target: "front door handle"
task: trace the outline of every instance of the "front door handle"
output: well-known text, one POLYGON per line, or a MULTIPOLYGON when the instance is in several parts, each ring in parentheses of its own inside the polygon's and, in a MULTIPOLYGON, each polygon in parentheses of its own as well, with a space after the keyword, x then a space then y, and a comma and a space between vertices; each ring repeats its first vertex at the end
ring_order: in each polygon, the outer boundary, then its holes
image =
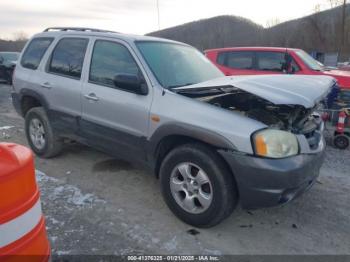
POLYGON ((51 89, 52 87, 50 83, 49 82, 45 82, 40 85, 42 88, 51 89))
POLYGON ((97 94, 91 93, 87 95, 84 95, 84 97, 88 100, 97 101, 100 99, 95 95, 97 94))

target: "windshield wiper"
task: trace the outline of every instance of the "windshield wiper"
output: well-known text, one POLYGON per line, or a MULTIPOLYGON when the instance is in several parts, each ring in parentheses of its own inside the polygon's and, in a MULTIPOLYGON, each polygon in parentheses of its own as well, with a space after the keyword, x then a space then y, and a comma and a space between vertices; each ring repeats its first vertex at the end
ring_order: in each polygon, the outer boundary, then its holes
POLYGON ((172 85, 167 87, 167 89, 171 89, 170 90, 174 88, 182 87, 192 85, 196 83, 185 83, 187 84, 176 85, 172 85))

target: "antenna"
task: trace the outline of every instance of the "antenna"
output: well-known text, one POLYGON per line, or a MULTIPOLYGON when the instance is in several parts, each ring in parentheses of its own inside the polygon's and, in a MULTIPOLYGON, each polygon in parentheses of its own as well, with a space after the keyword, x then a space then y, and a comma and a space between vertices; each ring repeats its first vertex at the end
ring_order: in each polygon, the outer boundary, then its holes
POLYGON ((160 15, 159 4, 159 0, 157 0, 157 7, 158 21, 158 30, 160 30, 160 15))

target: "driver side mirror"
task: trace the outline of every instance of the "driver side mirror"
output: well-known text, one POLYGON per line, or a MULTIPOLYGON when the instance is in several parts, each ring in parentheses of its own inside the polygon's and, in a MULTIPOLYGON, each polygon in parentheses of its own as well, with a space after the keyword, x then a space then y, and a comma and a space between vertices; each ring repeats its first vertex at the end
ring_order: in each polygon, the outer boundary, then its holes
POLYGON ((113 81, 115 86, 118 88, 128 91, 133 92, 140 95, 147 95, 148 93, 148 88, 146 83, 144 79, 136 74, 130 74, 122 73, 124 74, 119 74, 115 75, 113 81))

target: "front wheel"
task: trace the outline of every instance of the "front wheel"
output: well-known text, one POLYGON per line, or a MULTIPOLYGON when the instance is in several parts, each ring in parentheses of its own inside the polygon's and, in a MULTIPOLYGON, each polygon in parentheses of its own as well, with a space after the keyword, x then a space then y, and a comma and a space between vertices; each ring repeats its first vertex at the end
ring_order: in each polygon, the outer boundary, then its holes
POLYGON ((160 178, 163 196, 168 206, 177 217, 189 224, 198 227, 211 227, 216 225, 231 214, 238 202, 238 197, 236 185, 232 175, 221 158, 207 146, 200 144, 187 144, 176 148, 167 155, 163 161, 160 170, 160 178))

